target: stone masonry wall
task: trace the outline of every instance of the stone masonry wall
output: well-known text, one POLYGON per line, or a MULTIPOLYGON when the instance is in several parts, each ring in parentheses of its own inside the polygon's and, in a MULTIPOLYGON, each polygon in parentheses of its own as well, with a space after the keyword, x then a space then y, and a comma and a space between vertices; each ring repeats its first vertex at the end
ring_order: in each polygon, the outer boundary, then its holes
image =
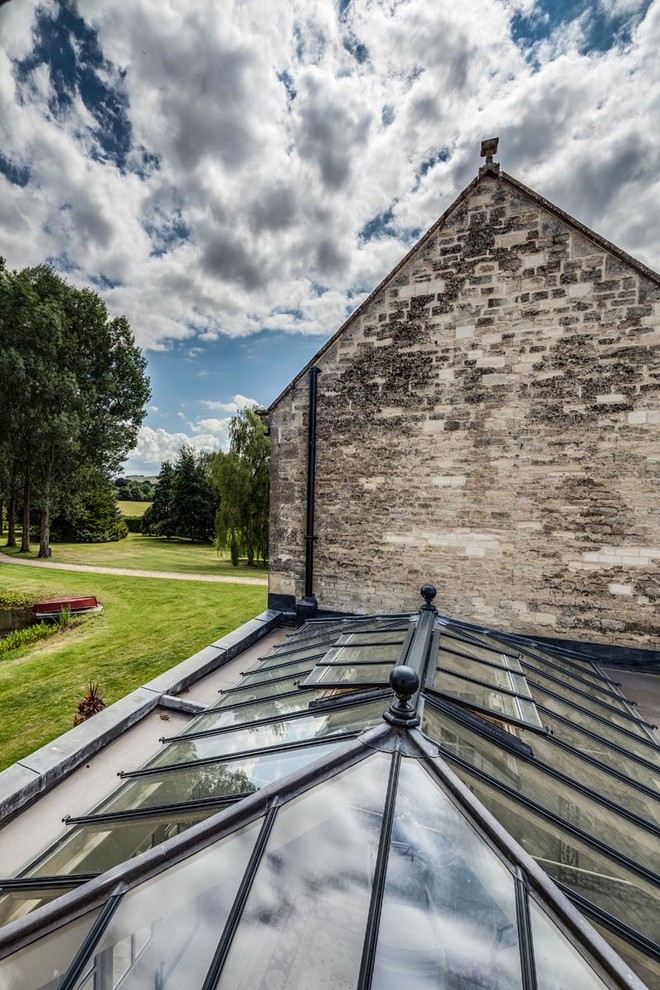
MULTIPOLYGON (((427 580, 437 585, 439 610, 466 620, 519 632, 656 647, 660 644, 657 603, 660 592, 660 364, 660 286, 502 176, 485 174, 468 195, 319 358, 316 530, 314 591, 322 607, 349 610, 396 610, 419 607, 418 587, 427 580)), ((308 381, 304 376, 271 412, 273 451, 270 593, 303 595, 308 381)))

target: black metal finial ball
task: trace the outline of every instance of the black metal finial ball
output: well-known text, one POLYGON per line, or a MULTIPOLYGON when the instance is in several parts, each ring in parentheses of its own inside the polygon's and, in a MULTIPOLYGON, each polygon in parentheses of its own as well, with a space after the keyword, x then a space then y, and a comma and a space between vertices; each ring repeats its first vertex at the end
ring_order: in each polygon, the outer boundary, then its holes
POLYGON ((430 605, 432 601, 437 595, 437 590, 432 584, 426 584, 421 587, 420 592, 421 595, 424 599, 427 605, 430 605))
POLYGON ((419 677, 413 668, 403 665, 398 665, 393 668, 389 677, 389 682, 392 689, 397 696, 401 699, 407 700, 413 696, 419 687, 419 677))

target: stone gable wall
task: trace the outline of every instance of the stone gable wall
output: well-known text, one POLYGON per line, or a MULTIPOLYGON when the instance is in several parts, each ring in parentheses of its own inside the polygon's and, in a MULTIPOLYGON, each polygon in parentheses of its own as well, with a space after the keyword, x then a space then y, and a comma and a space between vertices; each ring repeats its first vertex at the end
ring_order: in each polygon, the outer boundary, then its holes
MULTIPOLYGON (((314 591, 322 607, 365 611, 418 607, 418 587, 427 580, 438 586, 438 608, 461 619, 533 634, 651 646, 659 645, 660 549, 660 287, 505 180, 488 174, 319 359, 314 591)), ((303 595, 308 383, 306 376, 276 405, 271 420, 273 447, 270 592, 274 595, 303 595)))

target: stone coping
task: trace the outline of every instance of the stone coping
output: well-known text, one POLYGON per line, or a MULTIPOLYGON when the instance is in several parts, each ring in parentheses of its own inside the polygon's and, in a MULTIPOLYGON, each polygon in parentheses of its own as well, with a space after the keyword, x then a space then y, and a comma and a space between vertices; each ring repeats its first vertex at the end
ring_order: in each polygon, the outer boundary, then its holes
POLYGON ((0 819, 5 823, 11 816, 48 790, 158 706, 162 698, 166 707, 174 707, 172 697, 203 677, 227 663, 280 624, 282 616, 279 611, 268 609, 218 640, 140 687, 82 724, 73 728, 35 752, 23 758, 0 773, 0 819))

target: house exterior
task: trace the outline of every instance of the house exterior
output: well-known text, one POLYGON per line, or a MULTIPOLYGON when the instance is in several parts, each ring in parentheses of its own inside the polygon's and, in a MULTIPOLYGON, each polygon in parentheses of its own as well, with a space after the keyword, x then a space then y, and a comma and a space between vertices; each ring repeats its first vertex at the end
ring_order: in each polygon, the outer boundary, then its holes
POLYGON ((468 621, 549 637, 605 642, 655 649, 660 641, 656 602, 660 589, 660 515, 657 491, 660 474, 660 277, 500 169, 490 156, 476 178, 266 411, 272 442, 270 606, 287 609, 306 595, 306 543, 313 546, 313 595, 322 609, 352 611, 409 607, 421 582, 432 575, 448 612, 468 621), (307 532, 309 391, 311 368, 318 368, 315 440, 314 528, 307 532))

